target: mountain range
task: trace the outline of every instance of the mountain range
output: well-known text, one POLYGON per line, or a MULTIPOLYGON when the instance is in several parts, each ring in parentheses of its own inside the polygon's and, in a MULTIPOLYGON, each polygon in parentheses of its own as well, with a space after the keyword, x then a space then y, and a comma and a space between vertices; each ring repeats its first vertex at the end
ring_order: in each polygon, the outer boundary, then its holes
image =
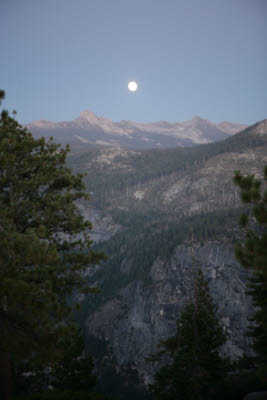
POLYGON ((71 121, 57 122, 42 120, 34 121, 25 126, 37 137, 43 136, 48 137, 53 136, 56 141, 62 144, 68 143, 73 147, 107 146, 135 149, 163 148, 181 146, 190 146, 198 144, 204 144, 225 139, 247 127, 247 125, 230 123, 225 121, 218 124, 214 124, 208 120, 196 116, 189 121, 172 123, 163 121, 148 123, 140 123, 123 120, 119 122, 114 122, 107 118, 103 118, 96 115, 91 111, 87 110, 82 112, 79 117, 71 121))

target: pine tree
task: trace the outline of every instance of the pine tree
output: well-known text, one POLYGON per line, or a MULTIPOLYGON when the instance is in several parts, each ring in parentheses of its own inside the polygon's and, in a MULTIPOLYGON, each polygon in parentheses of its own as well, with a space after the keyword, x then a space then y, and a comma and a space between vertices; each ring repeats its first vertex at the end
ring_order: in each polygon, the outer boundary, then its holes
POLYGON ((24 360, 16 366, 16 391, 20 396, 25 395, 29 395, 32 393, 44 393, 50 385, 50 393, 52 387, 57 393, 62 392, 87 393, 92 391, 96 384, 96 376, 93 374, 94 362, 92 357, 86 357, 84 354, 84 340, 77 326, 76 331, 71 335, 63 337, 60 344, 63 349, 63 355, 60 360, 50 363, 49 368, 43 368, 43 365, 35 365, 35 369, 24 360))
POLYGON ((249 335, 253 340, 253 348, 256 354, 257 371, 260 379, 267 385, 267 187, 267 164, 264 168, 263 182, 252 175, 242 176, 239 170, 235 172, 234 182, 241 190, 241 197, 242 201, 250 206, 248 213, 243 213, 240 217, 240 226, 245 232, 245 238, 243 242, 236 245, 235 252, 237 258, 244 267, 253 269, 253 274, 248 285, 248 289, 247 293, 252 296, 253 303, 256 308, 253 318, 254 323, 250 328, 249 335))
POLYGON ((183 311, 177 321, 177 329, 174 336, 160 343, 159 347, 163 348, 163 350, 150 358, 150 362, 157 360, 166 354, 170 357, 171 363, 162 367, 155 375, 154 381, 150 387, 150 391, 154 394, 155 399, 166 400, 200 400, 219 399, 223 393, 222 389, 227 367, 227 361, 223 359, 220 354, 220 350, 226 339, 226 334, 217 316, 217 310, 213 303, 209 293, 208 285, 203 276, 201 270, 199 270, 195 281, 195 292, 194 297, 190 303, 186 305, 183 311))
POLYGON ((62 357, 63 351, 61 344, 62 339, 76 330, 72 317, 72 308, 69 304, 69 299, 72 294, 95 292, 94 288, 89 287, 84 277, 84 273, 91 265, 100 263, 106 256, 91 250, 91 241, 89 235, 91 224, 83 218, 78 209, 76 202, 81 199, 88 201, 89 199, 82 181, 83 174, 74 175, 64 164, 70 147, 62 148, 51 139, 46 142, 44 138, 35 140, 29 132, 8 115, 7 111, 2 111, 0 122, 0 291, 0 339, 2 355, 10 355, 13 361, 25 359, 38 363, 54 362, 62 357))
POLYGON ((96 386, 96 376, 93 374, 94 362, 92 357, 86 357, 83 352, 84 348, 84 342, 79 330, 71 337, 69 336, 65 338, 62 344, 65 350, 64 353, 64 357, 58 362, 54 364, 51 373, 53 379, 51 383, 56 390, 66 391, 67 390, 74 392, 89 392, 96 386))

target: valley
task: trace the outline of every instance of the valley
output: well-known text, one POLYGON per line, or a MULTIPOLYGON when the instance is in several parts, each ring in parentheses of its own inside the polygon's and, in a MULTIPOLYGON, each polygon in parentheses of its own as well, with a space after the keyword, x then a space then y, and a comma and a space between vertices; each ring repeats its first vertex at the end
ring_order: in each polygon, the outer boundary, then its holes
POLYGON ((79 318, 84 330, 88 352, 95 355, 98 367, 102 374, 100 384, 108 387, 107 373, 119 380, 120 393, 127 393, 127 385, 137 388, 132 398, 143 398, 142 385, 149 383, 157 365, 148 365, 144 358, 157 349, 157 343, 173 334, 177 317, 192 294, 192 255, 194 251, 197 262, 209 284, 212 295, 228 333, 228 340, 223 350, 233 360, 244 353, 251 354, 249 339, 245 335, 253 309, 250 298, 245 294, 249 272, 241 268, 234 255, 233 244, 243 236, 238 225, 239 214, 247 208, 241 203, 238 190, 231 181, 235 170, 240 170, 243 174, 252 173, 257 177, 261 176, 263 167, 267 162, 267 121, 265 120, 223 141, 194 147, 156 150, 133 150, 118 148, 91 149, 87 151, 73 151, 68 158, 69 165, 77 172, 86 172, 85 182, 91 198, 88 204, 80 203, 81 211, 94 223, 91 235, 97 250, 104 250, 108 257, 107 263, 88 275, 90 284, 100 286, 101 293, 84 299, 82 312, 79 318))

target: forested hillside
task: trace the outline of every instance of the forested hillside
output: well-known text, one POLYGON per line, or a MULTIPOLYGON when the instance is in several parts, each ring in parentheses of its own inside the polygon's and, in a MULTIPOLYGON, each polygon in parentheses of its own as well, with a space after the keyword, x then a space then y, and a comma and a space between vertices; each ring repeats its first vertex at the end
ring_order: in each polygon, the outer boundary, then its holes
POLYGON ((267 159, 267 121, 265 120, 221 142, 187 148, 141 151, 132 151, 119 148, 93 149, 85 152, 71 153, 68 164, 77 171, 86 172, 85 182, 91 198, 89 210, 86 203, 79 204, 84 214, 93 219, 92 238, 98 241, 96 248, 104 250, 108 257, 106 265, 98 269, 87 279, 101 288, 101 293, 84 300, 82 312, 79 317, 88 338, 88 347, 94 338, 100 341, 103 351, 122 371, 128 366, 136 371, 142 382, 148 380, 151 373, 144 361, 145 353, 152 351, 157 343, 173 332, 177 314, 192 291, 191 258, 192 246, 196 248, 199 264, 209 282, 212 293, 230 333, 225 350, 233 358, 249 350, 249 342, 244 333, 247 326, 247 317, 252 311, 250 301, 245 294, 246 271, 242 271, 234 257, 233 245, 240 236, 237 219, 244 208, 240 201, 238 189, 232 183, 235 169, 245 173, 253 173, 258 177, 267 159))

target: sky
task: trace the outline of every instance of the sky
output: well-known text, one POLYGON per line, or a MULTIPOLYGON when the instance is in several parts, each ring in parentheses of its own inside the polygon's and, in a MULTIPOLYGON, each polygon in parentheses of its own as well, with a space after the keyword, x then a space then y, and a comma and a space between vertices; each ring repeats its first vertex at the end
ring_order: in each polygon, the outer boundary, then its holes
POLYGON ((196 115, 216 123, 226 120, 238 123, 252 124, 267 117, 267 0, 261 0, 0 0, 0 89, 6 90, 6 99, 1 106, 11 111, 15 108, 18 113, 17 118, 20 123, 27 123, 36 120, 65 121, 75 119, 83 110, 90 110, 99 116, 109 118, 114 121, 127 120, 142 122, 165 120, 172 122, 189 120, 196 115), (132 79, 138 83, 138 90, 132 94, 127 86, 132 79))

